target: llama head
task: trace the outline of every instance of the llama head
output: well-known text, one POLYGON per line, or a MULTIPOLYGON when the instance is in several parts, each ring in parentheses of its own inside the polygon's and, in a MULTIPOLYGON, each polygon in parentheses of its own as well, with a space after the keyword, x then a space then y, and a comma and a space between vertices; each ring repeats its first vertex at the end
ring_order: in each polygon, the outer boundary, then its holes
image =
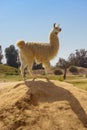
POLYGON ((61 33, 61 28, 59 26, 59 24, 58 26, 55 22, 53 25, 53 31, 52 32, 57 35, 60 31, 61 33))

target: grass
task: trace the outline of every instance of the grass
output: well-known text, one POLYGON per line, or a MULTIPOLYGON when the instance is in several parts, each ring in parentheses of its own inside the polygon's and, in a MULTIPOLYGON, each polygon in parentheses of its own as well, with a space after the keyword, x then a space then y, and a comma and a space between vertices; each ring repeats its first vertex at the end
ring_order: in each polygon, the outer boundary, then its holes
POLYGON ((84 82, 82 81, 79 82, 79 81, 71 83, 73 84, 73 85, 78 87, 79 88, 83 89, 87 91, 87 81, 84 82))
POLYGON ((18 75, 19 74, 19 70, 17 68, 11 67, 6 65, 0 64, 0 74, 11 75, 18 75))
POLYGON ((8 82, 11 81, 9 82, 16 81, 21 81, 22 79, 20 75, 8 75, 2 74, 4 75, 0 75, 0 81, 3 82, 8 82))
POLYGON ((75 75, 73 76, 68 76, 66 81, 65 79, 65 81, 72 84, 76 87, 81 88, 79 89, 83 89, 87 91, 87 78, 84 77, 80 75, 76 76, 75 75))
POLYGON ((3 82, 8 81, 17 81, 21 80, 21 75, 20 77, 19 69, 12 67, 6 65, 0 64, 0 81, 5 81, 3 82))
POLYGON ((49 76, 50 80, 56 80, 63 81, 63 79, 64 81, 63 76, 50 75, 49 76))

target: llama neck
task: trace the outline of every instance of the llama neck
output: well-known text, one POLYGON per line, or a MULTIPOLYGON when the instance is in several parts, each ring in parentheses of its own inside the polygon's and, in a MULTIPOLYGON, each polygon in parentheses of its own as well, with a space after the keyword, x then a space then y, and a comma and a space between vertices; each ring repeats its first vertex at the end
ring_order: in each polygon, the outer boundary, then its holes
POLYGON ((50 47, 51 45, 50 52, 50 58, 52 59, 57 55, 59 47, 59 40, 57 35, 52 33, 50 35, 50 47))

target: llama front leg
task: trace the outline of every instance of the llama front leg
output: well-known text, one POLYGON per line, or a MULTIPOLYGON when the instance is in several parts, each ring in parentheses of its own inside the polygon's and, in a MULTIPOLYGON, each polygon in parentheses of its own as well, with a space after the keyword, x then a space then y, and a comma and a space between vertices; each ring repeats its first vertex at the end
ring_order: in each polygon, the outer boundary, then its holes
POLYGON ((31 77, 33 77, 33 80, 37 78, 33 75, 32 67, 33 65, 33 61, 31 62, 29 62, 28 65, 28 71, 31 77))
POLYGON ((25 80, 25 69, 26 65, 24 61, 23 63, 22 61, 20 69, 21 73, 23 79, 25 80))
POLYGON ((45 63, 44 61, 45 72, 47 80, 49 80, 49 78, 48 73, 49 73, 51 69, 50 68, 50 62, 46 61, 45 63))
POLYGON ((21 52, 20 52, 19 56, 21 64, 20 69, 22 78, 23 78, 24 81, 25 79, 25 69, 27 66, 27 65, 23 56, 21 52))

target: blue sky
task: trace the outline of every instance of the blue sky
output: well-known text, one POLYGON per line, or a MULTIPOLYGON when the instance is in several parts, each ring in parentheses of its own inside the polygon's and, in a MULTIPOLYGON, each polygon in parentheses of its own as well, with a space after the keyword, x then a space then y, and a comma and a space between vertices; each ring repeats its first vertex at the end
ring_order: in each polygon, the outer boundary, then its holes
POLYGON ((68 57, 70 53, 74 53, 76 49, 80 49, 82 48, 87 50, 87 0, 0 0, 0 46, 1 44, 3 50, 10 45, 13 44, 16 46, 16 41, 22 39, 26 41, 44 42, 48 42, 48 39, 49 33, 52 27, 55 22, 59 24, 62 29, 62 32, 59 34, 60 46, 59 52, 55 59, 54 58, 51 62, 52 65, 55 65, 60 57, 64 58, 68 58, 68 57))

